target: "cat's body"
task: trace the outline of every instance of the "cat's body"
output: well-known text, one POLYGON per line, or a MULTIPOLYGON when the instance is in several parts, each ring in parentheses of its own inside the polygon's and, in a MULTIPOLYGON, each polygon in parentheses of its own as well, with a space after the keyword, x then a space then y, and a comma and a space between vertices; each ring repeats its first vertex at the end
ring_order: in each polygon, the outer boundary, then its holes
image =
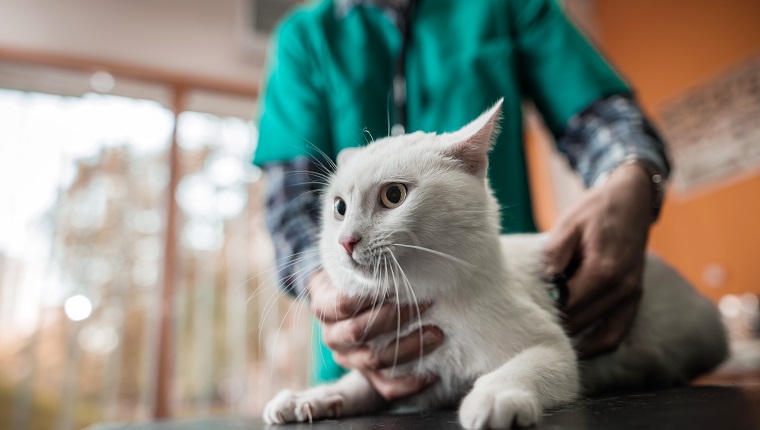
MULTIPOLYGON (((422 325, 436 325, 445 333, 445 343, 416 362, 396 367, 393 372, 399 375, 414 372, 438 376, 438 380, 422 393, 393 404, 423 409, 460 404, 460 421, 466 428, 503 427, 534 424, 543 410, 574 400, 580 393, 668 386, 686 381, 715 367, 727 355, 725 335, 716 310, 708 300, 696 294, 686 281, 654 256, 647 259, 643 294, 637 317, 627 337, 615 352, 578 364, 571 342, 559 323, 559 314, 541 278, 544 235, 499 236, 499 211, 485 176, 488 150, 497 126, 499 105, 456 133, 440 135, 418 133, 380 141, 339 156, 339 167, 328 188, 325 198, 320 246, 324 268, 337 288, 347 294, 374 297, 391 295, 402 304, 434 303, 419 321, 406 327, 401 334, 415 331, 422 325)), ((263 418, 273 423, 374 412, 388 406, 359 372, 353 371, 338 382, 299 392, 283 391, 267 405, 263 418)), ((380 348, 392 341, 396 334, 371 340, 370 344, 380 348)))

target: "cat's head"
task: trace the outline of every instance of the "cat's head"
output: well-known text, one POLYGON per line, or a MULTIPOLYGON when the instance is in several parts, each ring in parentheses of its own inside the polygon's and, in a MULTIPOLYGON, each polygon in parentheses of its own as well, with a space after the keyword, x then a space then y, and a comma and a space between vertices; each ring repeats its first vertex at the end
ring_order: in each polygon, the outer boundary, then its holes
POLYGON ((323 264, 334 283, 346 293, 367 296, 392 294, 406 297, 410 283, 421 300, 435 295, 442 282, 451 281, 467 271, 475 270, 494 246, 498 247, 499 219, 498 206, 487 183, 488 153, 498 132, 502 100, 457 132, 441 134, 419 132, 375 141, 366 146, 342 151, 338 158, 338 166, 323 195, 320 249, 323 264))

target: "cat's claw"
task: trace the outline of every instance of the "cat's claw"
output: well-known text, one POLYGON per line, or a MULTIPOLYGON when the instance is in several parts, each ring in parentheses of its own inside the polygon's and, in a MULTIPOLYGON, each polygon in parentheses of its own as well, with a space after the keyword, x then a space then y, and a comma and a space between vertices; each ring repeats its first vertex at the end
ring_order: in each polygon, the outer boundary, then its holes
POLYGON ((313 422, 313 417, 311 405, 309 403, 305 403, 304 406, 305 412, 308 417, 309 424, 312 424, 313 422))
POLYGON ((295 393, 290 390, 282 390, 273 399, 268 402, 264 409, 262 416, 264 420, 267 424, 281 424, 293 421, 295 417, 294 410, 295 403, 294 398, 295 393))
POLYGON ((343 396, 335 394, 327 395, 309 390, 301 392, 296 392, 289 390, 283 390, 267 404, 262 415, 264 421, 268 424, 281 424, 293 422, 307 422, 312 423, 313 420, 329 418, 335 418, 339 416, 343 405, 344 400, 343 396))
POLYGON ((509 429, 515 424, 520 427, 526 427, 536 424, 540 415, 540 407, 534 395, 528 391, 511 389, 492 390, 476 389, 466 396, 459 410, 459 419, 463 427, 467 429, 509 429))

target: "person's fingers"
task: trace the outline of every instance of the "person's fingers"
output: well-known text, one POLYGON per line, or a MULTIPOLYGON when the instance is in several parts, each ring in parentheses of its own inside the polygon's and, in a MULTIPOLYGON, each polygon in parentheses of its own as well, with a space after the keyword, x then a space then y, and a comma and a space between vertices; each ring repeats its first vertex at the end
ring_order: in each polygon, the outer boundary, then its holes
POLYGON ((568 283, 569 297, 568 303, 564 310, 565 318, 565 327, 571 335, 575 335, 586 329, 593 323, 601 319, 606 319, 614 307, 625 301, 637 301, 641 293, 641 281, 639 276, 629 274, 622 279, 618 278, 609 270, 594 264, 594 260, 590 260, 588 265, 584 263, 568 283))
POLYGON ((416 330, 398 340, 398 344, 394 341, 377 351, 378 360, 380 364, 379 368, 387 368, 393 366, 393 364, 399 365, 419 359, 425 354, 440 346, 443 341, 444 335, 440 328, 433 326, 425 326, 420 330, 416 330))
POLYGON ((566 313, 564 324, 566 329, 571 336, 577 335, 587 329, 594 323, 607 316, 613 307, 626 300, 627 297, 622 288, 611 288, 608 294, 598 297, 596 301, 590 302, 585 306, 574 308, 572 312, 566 313))
POLYGON ((589 359, 601 354, 614 351, 616 349, 627 334, 633 323, 637 311, 638 301, 625 301, 618 306, 603 323, 586 338, 582 342, 578 347, 579 356, 583 359, 589 359))
MULTIPOLYGON (((567 315, 572 316, 578 314, 589 305, 596 302, 610 291, 611 284, 618 282, 622 275, 612 259, 603 257, 595 253, 588 253, 583 259, 567 282, 567 286, 569 291, 569 295, 567 303, 563 310, 567 315)), ((612 305, 608 302, 606 306, 612 305)), ((612 289, 613 292, 618 289, 612 289)))
POLYGON ((323 325, 323 339, 326 345, 335 351, 346 351, 354 348, 367 341, 372 339, 381 334, 395 330, 411 320, 419 317, 430 305, 426 304, 420 305, 418 314, 416 307, 412 306, 399 307, 397 303, 386 303, 360 313, 354 317, 341 320, 323 325))
POLYGON ((365 311, 359 324, 365 326, 364 333, 361 338, 361 342, 372 339, 381 334, 396 330, 404 326, 407 322, 418 319, 432 305, 429 303, 423 303, 418 306, 406 305, 399 306, 397 303, 386 303, 375 310, 365 311))
POLYGON ((560 225, 551 232, 549 239, 543 250, 544 265, 544 276, 550 283, 552 277, 564 275, 568 266, 570 263, 580 242, 581 234, 580 230, 574 226, 560 225))
MULTIPOLYGON (((609 280, 603 275, 596 271, 594 266, 594 262, 587 259, 581 263, 574 275, 567 282, 568 296, 566 304, 562 310, 565 316, 565 322, 573 321, 573 327, 584 324, 575 321, 577 318, 586 319, 594 319, 599 315, 585 315, 587 306, 592 306, 607 289, 609 280)), ((573 329, 570 333, 574 333, 573 329)))
POLYGON ((390 368, 395 364, 400 365, 418 359, 423 355, 437 348, 443 342, 443 333, 438 327, 427 326, 422 329, 422 337, 417 330, 399 339, 397 350, 395 341, 377 351, 373 350, 365 345, 349 350, 342 351, 333 349, 333 357, 336 362, 343 367, 369 371, 390 368))
POLYGON ((407 375, 399 377, 391 377, 380 371, 368 371, 362 373, 367 377, 374 388, 385 400, 390 401, 416 394, 422 391, 438 379, 437 375, 407 375))

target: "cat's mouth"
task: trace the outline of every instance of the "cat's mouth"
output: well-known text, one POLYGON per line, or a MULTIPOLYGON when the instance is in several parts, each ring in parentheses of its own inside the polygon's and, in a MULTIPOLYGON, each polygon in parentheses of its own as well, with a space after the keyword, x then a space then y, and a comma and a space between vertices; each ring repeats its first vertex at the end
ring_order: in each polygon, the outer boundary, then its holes
POLYGON ((344 259, 344 266, 350 271, 370 281, 375 281, 377 277, 378 263, 372 259, 368 258, 364 255, 357 255, 356 257, 352 256, 347 256, 348 258, 344 259))
POLYGON ((348 265, 352 270, 361 272, 364 274, 372 274, 372 266, 359 261, 351 256, 346 259, 348 265))
POLYGON ((341 268, 365 284, 375 286, 386 283, 386 281, 392 278, 401 271, 397 261, 395 257, 391 257, 392 253, 387 245, 379 246, 366 246, 358 247, 350 254, 346 253, 342 248, 340 249, 338 261, 341 268))

